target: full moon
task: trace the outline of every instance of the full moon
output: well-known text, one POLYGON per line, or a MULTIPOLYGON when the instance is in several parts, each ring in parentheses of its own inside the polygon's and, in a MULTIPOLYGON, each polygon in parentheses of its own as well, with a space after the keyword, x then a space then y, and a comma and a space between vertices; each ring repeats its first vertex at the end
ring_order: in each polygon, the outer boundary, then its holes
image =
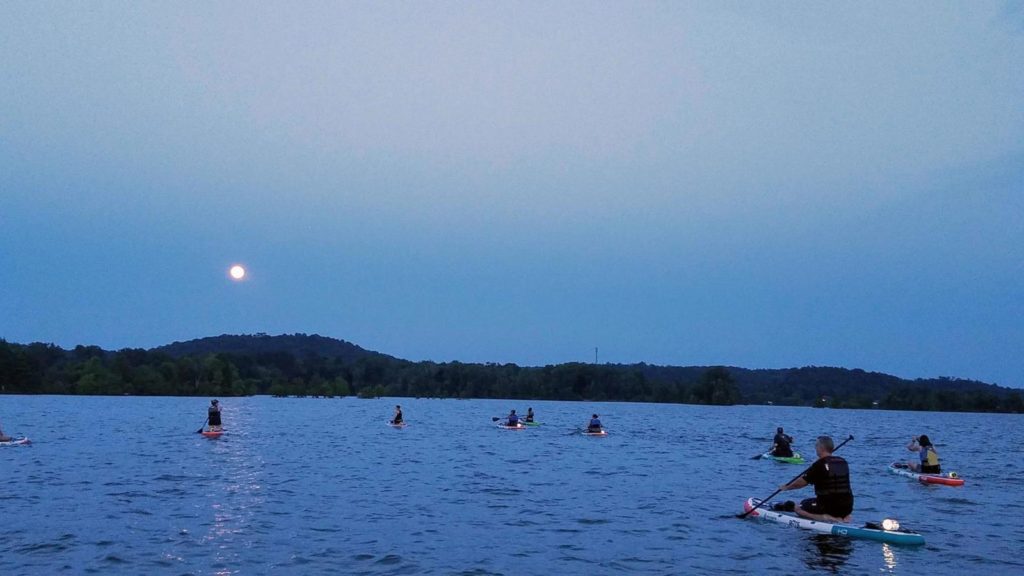
POLYGON ((240 265, 235 265, 230 268, 229 273, 232 278, 236 280, 240 280, 244 278, 246 274, 246 269, 240 265))

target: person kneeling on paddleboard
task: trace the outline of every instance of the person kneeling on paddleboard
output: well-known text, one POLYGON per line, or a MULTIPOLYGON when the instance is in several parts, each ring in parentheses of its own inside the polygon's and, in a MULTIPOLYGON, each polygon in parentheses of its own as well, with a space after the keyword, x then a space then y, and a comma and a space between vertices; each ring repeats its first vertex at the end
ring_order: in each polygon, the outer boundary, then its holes
POLYGON ((211 405, 208 410, 208 422, 210 431, 220 431, 222 427, 221 416, 221 410, 218 400, 211 400, 211 405))
POLYGON ((512 409, 510 413, 507 417, 506 425, 510 427, 517 427, 519 424, 519 418, 517 414, 515 409, 512 409))
POLYGON ((396 405, 395 410, 395 414, 393 418, 391 423, 395 425, 403 424, 403 416, 402 411, 400 405, 396 405))
POLYGON ((908 450, 919 453, 920 458, 920 462, 909 461, 906 466, 916 472, 924 474, 941 474, 941 468, 938 454, 927 435, 921 435, 921 436, 913 438, 907 446, 908 450))
POLYGON ((527 413, 525 417, 525 422, 529 423, 533 423, 534 421, 534 413, 532 407, 529 407, 527 413))
POLYGON ((809 484, 814 485, 816 497, 803 500, 798 507, 791 501, 775 505, 776 510, 795 511, 799 516, 813 520, 833 523, 837 522, 850 523, 854 502, 854 498, 849 481, 849 468, 845 459, 833 455, 834 445, 832 438, 828 436, 819 436, 815 445, 818 458, 804 474, 791 483, 780 486, 779 491, 793 490, 805 487, 809 484))
POLYGON ((793 457, 791 445, 793 441, 792 437, 784 433, 783 427, 778 427, 777 432, 773 440, 773 445, 771 455, 777 457, 793 457))
POLYGON ((597 414, 593 414, 587 428, 587 432, 601 432, 603 428, 602 424, 597 414))

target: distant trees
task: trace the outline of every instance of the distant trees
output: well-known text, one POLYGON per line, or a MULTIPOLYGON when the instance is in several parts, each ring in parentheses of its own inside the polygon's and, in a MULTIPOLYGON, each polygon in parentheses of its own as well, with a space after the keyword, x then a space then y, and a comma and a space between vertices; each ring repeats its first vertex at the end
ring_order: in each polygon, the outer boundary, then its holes
MULTIPOLYGON (((176 349, 196 352, 188 355, 173 355, 161 350, 126 349, 111 353, 92 346, 78 346, 69 351, 47 344, 19 345, 0 340, 0 392, 33 394, 237 396, 267 393, 276 396, 357 396, 367 398, 386 396, 622 401, 727 405, 742 402, 831 407, 1024 413, 1022 392, 972 381, 945 378, 910 381, 883 374, 835 368, 811 367, 780 370, 751 370, 722 367, 670 367, 646 365, 600 365, 577 363, 524 368, 513 364, 483 364, 411 362, 361 350, 343 357, 318 354, 335 345, 316 335, 313 348, 304 351, 300 334, 287 337, 288 351, 274 350, 270 336, 255 336, 254 353, 244 353, 245 337, 219 337, 201 347, 194 342, 179 344, 176 349), (228 341, 233 352, 217 352, 213 343, 228 341)), ((342 349, 350 351, 356 347, 345 343, 342 349)))
POLYGON ((698 384, 694 388, 691 397, 694 402, 699 404, 732 405, 739 401, 739 393, 731 374, 726 368, 719 366, 708 369, 702 376, 698 384))

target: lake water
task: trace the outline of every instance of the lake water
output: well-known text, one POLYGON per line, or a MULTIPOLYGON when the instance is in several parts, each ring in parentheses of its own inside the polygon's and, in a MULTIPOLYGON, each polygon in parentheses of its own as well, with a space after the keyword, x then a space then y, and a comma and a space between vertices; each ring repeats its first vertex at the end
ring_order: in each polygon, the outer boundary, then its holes
MULTIPOLYGON (((0 397, 0 415, 6 432, 28 434, 34 446, 0 448, 0 469, 7 489, 0 495, 0 574, 494 574, 720 574, 828 572, 845 574, 1024 573, 1022 504, 1010 498, 1024 493, 1024 420, 1020 416, 783 408, 471 400, 226 398, 222 401, 227 436, 213 441, 195 433, 205 416, 206 398, 0 397), (778 424, 796 437, 796 449, 809 454, 816 434, 857 437, 839 452, 851 463, 857 522, 894 516, 926 537, 928 545, 916 549, 840 539, 734 517, 748 496, 764 497, 803 468, 749 458, 766 449, 778 424), (968 482, 964 488, 923 486, 885 471, 888 462, 911 455, 904 447, 911 435, 928 433, 939 447, 945 470, 957 470, 968 482), (543 426, 523 431, 495 429, 490 417, 533 406, 543 426), (599 412, 611 435, 598 439, 572 433, 594 411, 599 412), (411 426, 399 431, 384 424, 399 401, 411 426)), ((796 500, 813 495, 810 488, 786 494, 796 500)))

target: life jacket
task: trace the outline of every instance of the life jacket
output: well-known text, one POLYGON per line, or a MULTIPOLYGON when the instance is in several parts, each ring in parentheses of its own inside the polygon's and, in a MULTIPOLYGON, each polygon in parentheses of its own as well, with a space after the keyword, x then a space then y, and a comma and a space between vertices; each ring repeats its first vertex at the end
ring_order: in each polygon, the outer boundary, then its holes
POLYGON ((599 419, 592 419, 589 424, 589 428, 598 428, 598 429, 602 427, 602 425, 599 419))
POLYGON ((784 434, 777 434, 774 439, 774 442, 777 446, 777 451, 791 451, 791 439, 788 435, 784 434))
POLYGON ((937 453, 934 449, 934 447, 929 445, 930 446, 924 447, 920 450, 920 458, 922 466, 928 466, 930 467, 939 466, 940 462, 937 453))
POLYGON ((518 415, 517 415, 512 414, 508 416, 507 423, 508 426, 514 426, 518 425, 519 419, 518 415))
POLYGON ((849 469, 848 464, 843 458, 832 456, 828 456, 823 459, 823 463, 827 473, 825 481, 815 485, 815 493, 817 497, 840 496, 852 496, 852 491, 849 482, 849 469))

